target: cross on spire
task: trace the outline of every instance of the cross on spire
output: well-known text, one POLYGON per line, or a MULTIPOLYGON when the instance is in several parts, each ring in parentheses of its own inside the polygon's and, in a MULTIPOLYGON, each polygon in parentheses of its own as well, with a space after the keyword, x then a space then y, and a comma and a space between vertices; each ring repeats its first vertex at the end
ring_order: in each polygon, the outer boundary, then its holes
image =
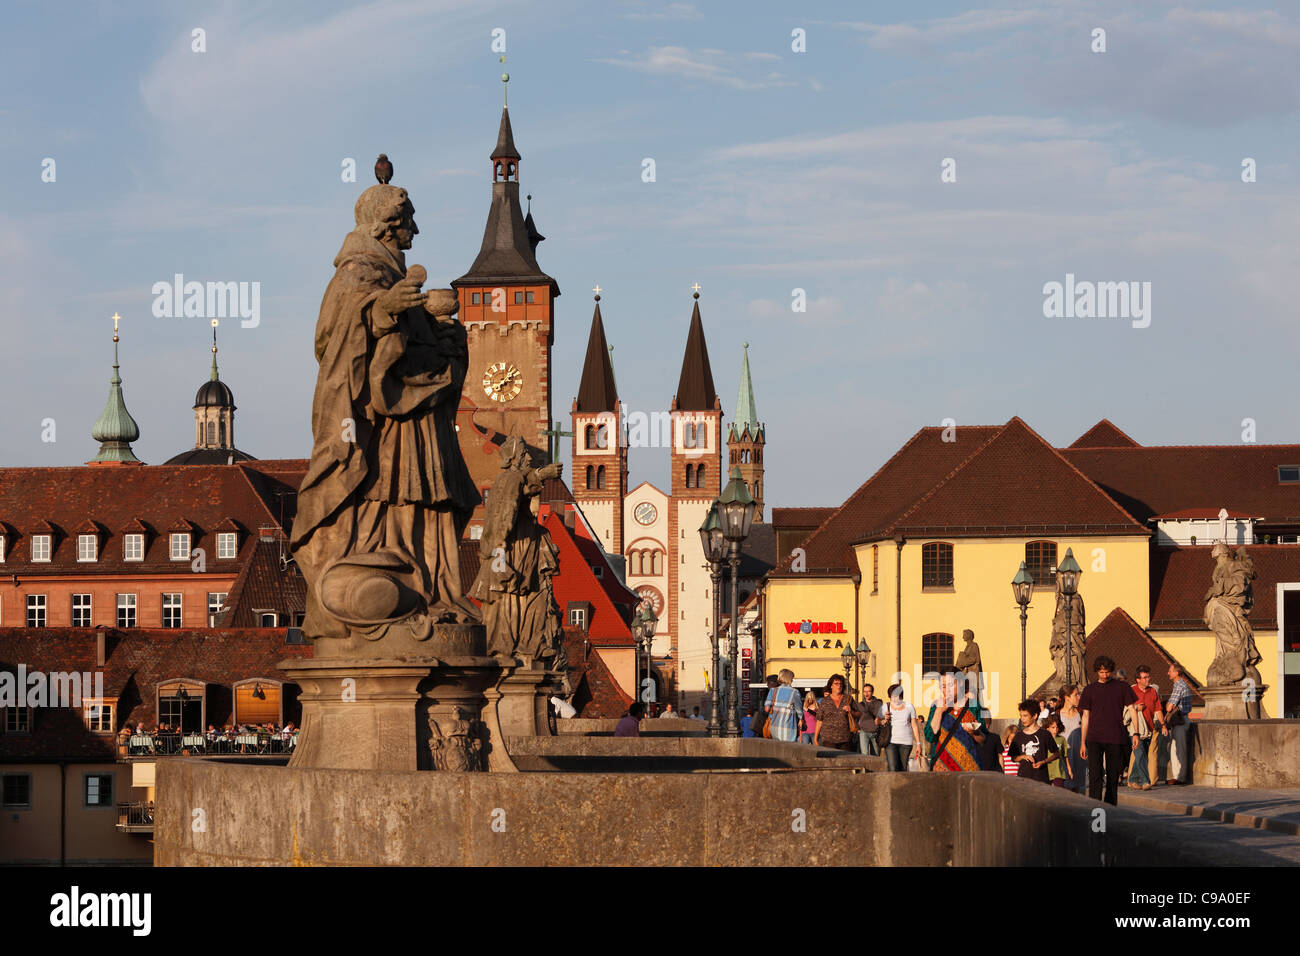
POLYGON ((701 288, 700 284, 697 282, 690 287, 693 291, 693 297, 697 299, 699 298, 699 292, 701 288))
POLYGON ((595 294, 595 300, 598 301, 600 300, 600 294, 602 291, 601 287, 597 283, 592 290, 595 294))

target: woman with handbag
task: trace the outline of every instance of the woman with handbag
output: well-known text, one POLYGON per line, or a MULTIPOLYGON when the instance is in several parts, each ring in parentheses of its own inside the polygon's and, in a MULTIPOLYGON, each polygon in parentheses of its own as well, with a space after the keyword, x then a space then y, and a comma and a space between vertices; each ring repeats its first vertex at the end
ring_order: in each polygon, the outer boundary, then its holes
POLYGON ((845 692, 845 679, 837 673, 828 680, 826 692, 818 702, 816 731, 813 744, 845 751, 851 750, 853 738, 857 735, 857 704, 845 692))

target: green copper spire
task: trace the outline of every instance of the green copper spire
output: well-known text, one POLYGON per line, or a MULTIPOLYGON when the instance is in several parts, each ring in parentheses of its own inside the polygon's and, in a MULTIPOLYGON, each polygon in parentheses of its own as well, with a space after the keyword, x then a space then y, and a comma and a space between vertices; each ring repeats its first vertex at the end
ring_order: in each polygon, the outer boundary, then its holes
POLYGON ((108 399, 104 410, 92 429, 92 438, 101 444, 99 452, 89 463, 112 463, 143 464, 132 452, 130 443, 139 439, 139 427, 126 408, 122 392, 118 358, 118 323, 121 317, 115 313, 113 317, 114 323, 114 360, 108 399))
POLYGON ((732 438, 739 438, 747 429, 751 438, 763 436, 764 426, 757 420, 753 389, 748 358, 748 342, 744 346, 744 355, 735 415, 731 426, 732 438))

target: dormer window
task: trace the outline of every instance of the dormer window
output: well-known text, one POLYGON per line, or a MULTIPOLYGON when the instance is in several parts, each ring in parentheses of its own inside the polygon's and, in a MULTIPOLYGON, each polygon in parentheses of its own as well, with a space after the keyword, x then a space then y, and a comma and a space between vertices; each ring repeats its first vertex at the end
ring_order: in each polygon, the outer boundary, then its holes
POLYGON ((1279 483, 1300 483, 1300 465, 1280 465, 1278 468, 1278 477, 1279 483))
POLYGON ((93 534, 78 534, 77 559, 80 562, 93 562, 97 561, 98 538, 93 534))
POLYGON ((123 557, 125 561, 142 561, 144 552, 144 538, 143 534, 125 534, 123 541, 123 557))
POLYGON ((187 561, 190 557, 190 533, 180 532, 178 533, 171 533, 169 537, 170 547, 170 559, 173 561, 187 561))
POLYGON ((235 559, 237 552, 237 533, 233 532, 221 532, 217 534, 217 559, 235 559))
POLYGON ((49 562, 51 559, 51 535, 46 534, 32 536, 31 551, 31 560, 34 562, 49 562))

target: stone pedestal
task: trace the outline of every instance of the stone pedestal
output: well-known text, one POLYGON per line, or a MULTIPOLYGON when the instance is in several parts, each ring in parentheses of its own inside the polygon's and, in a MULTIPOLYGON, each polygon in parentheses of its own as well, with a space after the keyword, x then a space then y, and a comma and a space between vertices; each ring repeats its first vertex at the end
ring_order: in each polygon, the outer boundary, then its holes
POLYGON ((1245 686, 1234 684, 1206 687, 1201 688, 1200 694, 1205 701, 1204 720, 1224 720, 1259 719, 1262 712, 1261 704, 1268 685, 1261 685, 1253 689, 1253 695, 1245 686))
POLYGON ((283 661, 279 668, 301 688, 302 725, 298 744, 289 765, 296 768, 400 770, 516 770, 506 750, 496 703, 500 696, 494 689, 515 662, 486 656, 484 630, 478 625, 438 624, 429 636, 401 642, 390 632, 381 643, 357 638, 317 640, 315 658, 283 661))
POLYGON ((486 694, 490 707, 494 704, 501 729, 506 736, 551 736, 556 734, 554 710, 550 704, 550 697, 556 694, 563 676, 538 665, 530 667, 508 667, 503 670, 503 675, 497 686, 486 694))

